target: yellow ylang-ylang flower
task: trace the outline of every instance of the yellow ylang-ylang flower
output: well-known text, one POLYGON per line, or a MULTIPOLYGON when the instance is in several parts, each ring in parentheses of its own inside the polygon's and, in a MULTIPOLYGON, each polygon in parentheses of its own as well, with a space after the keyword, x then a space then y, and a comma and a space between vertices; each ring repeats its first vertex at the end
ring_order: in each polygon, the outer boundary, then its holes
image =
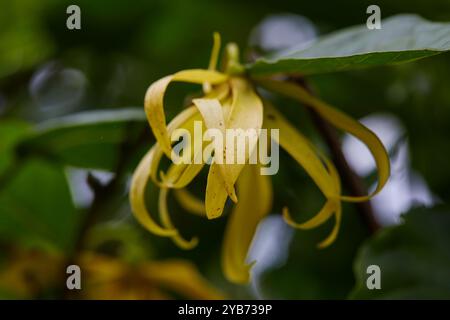
MULTIPOLYGON (((133 212, 138 221, 151 232, 157 235, 170 238, 182 248, 189 249, 197 244, 198 238, 184 239, 171 221, 167 204, 168 191, 173 190, 176 198, 186 210, 205 216, 209 219, 220 217, 228 198, 236 203, 230 215, 223 243, 222 267, 225 275, 231 282, 244 283, 249 281, 251 264, 246 262, 247 254, 258 224, 271 210, 272 190, 270 178, 260 174, 261 163, 250 164, 247 157, 245 165, 217 161, 217 154, 209 167, 204 202, 194 197, 186 188, 206 164, 202 156, 203 149, 189 148, 192 163, 174 163, 163 173, 160 168, 160 163, 164 156, 171 158, 172 150, 172 134, 179 128, 193 134, 195 121, 201 121, 203 128, 223 131, 230 129, 255 129, 258 133, 262 129, 279 129, 279 135, 271 137, 301 165, 324 195, 326 200, 321 210, 311 219, 303 223, 294 222, 286 208, 282 211, 287 224, 300 229, 310 229, 318 226, 334 216, 335 224, 329 236, 318 244, 322 248, 328 246, 336 239, 341 219, 341 201, 357 202, 366 201, 379 192, 385 184, 389 176, 389 161, 387 153, 377 136, 359 122, 314 97, 297 84, 270 79, 251 79, 245 73, 245 68, 239 64, 237 45, 227 44, 222 71, 216 70, 220 47, 220 37, 216 33, 208 70, 199 69, 185 70, 165 77, 153 83, 147 91, 145 98, 145 109, 149 124, 157 141, 140 162, 133 176, 130 192, 130 200, 133 212), (374 157, 378 171, 378 185, 371 195, 360 197, 342 196, 339 176, 332 162, 316 149, 310 141, 291 125, 269 101, 263 99, 255 90, 256 86, 290 97, 314 109, 324 119, 337 128, 353 135, 367 146, 374 157), (203 85, 204 97, 193 100, 189 106, 167 123, 164 110, 164 94, 170 82, 185 82, 203 85), (146 207, 145 192, 149 179, 159 187, 159 224, 151 215, 146 207)), ((251 139, 245 141, 249 155, 256 145, 251 139)), ((202 137, 192 135, 194 145, 201 142, 202 137)))
POLYGON ((155 261, 146 261, 135 264, 125 263, 118 259, 94 253, 84 253, 80 259, 80 265, 85 273, 86 280, 84 285, 83 298, 100 300, 107 299, 119 300, 126 299, 134 300, 165 299, 172 299, 176 297, 181 297, 187 299, 194 299, 209 300, 224 299, 224 296, 204 279, 193 264, 187 261, 178 259, 173 260, 155 261))
MULTIPOLYGON (((185 260, 143 261, 134 263, 126 262, 121 259, 85 250, 74 262, 80 266, 82 274, 82 289, 79 293, 79 298, 88 299, 108 300, 125 299, 141 300, 154 299, 169 299, 179 297, 190 299, 201 299, 205 300, 224 299, 223 295, 203 278, 194 265, 185 260)), ((63 288, 66 282, 64 270, 67 262, 61 254, 32 250, 20 250, 10 257, 7 263, 0 268, 0 294, 5 293, 20 298, 33 298, 48 294, 56 288, 63 288)))

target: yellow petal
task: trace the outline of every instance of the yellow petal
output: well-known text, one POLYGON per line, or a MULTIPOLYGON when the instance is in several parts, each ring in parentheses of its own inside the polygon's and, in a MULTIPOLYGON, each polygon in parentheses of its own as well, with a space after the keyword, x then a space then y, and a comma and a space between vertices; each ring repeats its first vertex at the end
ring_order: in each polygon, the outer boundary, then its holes
MULTIPOLYGON (((198 148, 198 150, 191 148, 192 154, 192 164, 172 164, 165 176, 166 180, 163 182, 158 180, 157 175, 159 162, 163 154, 161 148, 157 147, 154 158, 155 160, 152 164, 152 179, 159 187, 178 188, 183 188, 189 184, 198 174, 202 169, 205 164, 203 158, 204 148, 198 148)), ((202 121, 202 117, 197 107, 190 107, 181 113, 170 122, 168 126, 168 132, 170 136, 175 129, 181 128, 189 131, 190 136, 194 138, 193 145, 201 145, 203 137, 195 134, 194 129, 194 125, 195 121, 202 121)), ((228 84, 221 84, 207 95, 207 99, 224 99, 229 94, 229 88, 228 84)), ((204 131, 206 127, 203 122, 202 130, 204 131)))
POLYGON ((293 227, 301 229, 312 229, 322 224, 335 214, 336 218, 336 223, 331 234, 323 241, 318 246, 322 248, 332 243, 335 239, 339 229, 341 214, 340 193, 341 191, 339 177, 334 165, 326 157, 316 150, 309 140, 292 127, 282 115, 269 103, 265 103, 265 110, 264 127, 274 129, 279 128, 279 143, 305 170, 315 182, 327 198, 326 202, 320 211, 309 220, 303 223, 295 223, 291 217, 287 208, 283 208, 283 216, 286 222, 293 227))
POLYGON ((342 112, 309 94, 306 90, 299 86, 291 83, 269 80, 262 80, 258 82, 268 89, 290 97, 299 101, 313 108, 325 119, 333 125, 338 128, 353 135, 367 146, 375 160, 378 172, 378 183, 376 189, 370 195, 358 197, 348 196, 341 196, 342 200, 353 202, 367 201, 379 192, 385 186, 390 174, 390 164, 388 155, 382 143, 374 133, 363 125, 342 112))
MULTIPOLYGON (((181 188, 190 182, 200 171, 204 164, 196 164, 194 163, 190 165, 185 164, 173 165, 175 168, 172 169, 170 178, 167 174, 165 182, 158 180, 159 164, 164 153, 159 143, 158 143, 153 147, 155 148, 154 155, 150 170, 151 172, 151 177, 154 183, 160 187, 181 188), (180 181, 176 183, 175 181, 180 181)), ((202 121, 201 115, 196 107, 192 106, 184 110, 173 119, 168 125, 167 130, 170 137, 175 129, 186 129, 194 139, 203 138, 201 137, 197 137, 193 134, 194 128, 194 123, 197 121, 202 121)), ((199 154, 191 156, 194 158, 202 155, 200 151, 199 154)))
MULTIPOLYGON (((163 226, 169 229, 175 229, 175 228, 170 218, 170 215, 168 211, 167 201, 168 193, 168 188, 161 188, 159 196, 159 204, 158 202, 160 216, 163 226)), ((183 238, 177 233, 171 237, 175 244, 176 244, 181 248, 186 250, 194 248, 198 243, 198 238, 195 237, 188 241, 183 238)))
POLYGON ((336 209, 336 200, 328 200, 319 212, 306 222, 302 223, 296 223, 292 218, 289 213, 288 208, 283 208, 283 217, 286 222, 292 227, 305 230, 314 228, 322 224, 326 221, 332 216, 336 209))
POLYGON ((162 261, 145 263, 140 267, 140 271, 152 282, 159 287, 167 289, 181 295, 186 298, 193 299, 209 300, 220 299, 224 299, 223 295, 203 278, 195 266, 186 261, 180 260, 172 260, 170 261, 162 261))
POLYGON ((337 207, 335 213, 335 224, 331 232, 327 238, 321 241, 318 245, 319 248, 324 248, 332 244, 336 239, 340 228, 342 212, 341 205, 340 203, 337 203, 337 207))
POLYGON ((268 129, 279 129, 279 137, 277 142, 284 149, 304 168, 307 173, 313 180, 325 196, 328 198, 336 197, 337 195, 332 179, 330 175, 317 153, 313 148, 309 140, 305 137, 288 122, 270 103, 265 101, 264 127, 268 129))
MULTIPOLYGON (((261 100, 249 82, 240 78, 232 78, 230 81, 233 95, 233 99, 230 110, 228 110, 228 116, 225 120, 225 128, 246 133, 252 132, 247 130, 253 130, 256 136, 254 139, 241 135, 245 140, 245 163, 257 145, 257 139, 262 125, 263 115, 263 108, 261 100)), ((224 186, 233 186, 245 164, 238 164, 234 161, 235 164, 224 164, 220 168, 215 162, 211 165, 208 176, 205 201, 207 216, 210 219, 219 217, 222 213, 228 195, 231 194, 230 189, 224 188, 224 186)), ((226 158, 227 163, 236 159, 239 139, 235 139, 231 149, 226 147, 227 141, 225 143, 226 151, 226 158), (234 153, 234 159, 230 156, 234 153)))
POLYGON ((193 69, 191 70, 185 70, 165 77, 153 83, 146 92, 145 101, 145 111, 152 130, 164 153, 169 157, 171 149, 170 136, 167 131, 166 121, 164 111, 163 101, 165 92, 170 82, 175 81, 194 83, 202 84, 203 83, 210 83, 211 85, 223 83, 227 80, 227 76, 216 71, 197 69, 193 69))
POLYGON ((270 211, 272 204, 272 188, 270 178, 260 174, 260 165, 248 165, 242 172, 237 182, 238 191, 240 198, 229 218, 225 233, 223 248, 222 262, 222 266, 224 273, 228 280, 237 283, 247 283, 250 278, 250 270, 254 262, 247 264, 246 260, 249 249, 257 227, 259 223, 270 211))
MULTIPOLYGON (((336 239, 340 227, 342 211, 341 204, 341 199, 338 197, 333 197, 328 199, 322 209, 317 214, 307 221, 300 224, 293 221, 289 214, 287 208, 283 208, 283 216, 286 222, 294 228, 305 229, 311 229, 317 227, 327 221, 334 213, 336 221, 334 226, 329 236, 318 244, 318 248, 324 248, 332 244, 336 239)), ((330 174, 335 191, 337 195, 340 195, 341 189, 341 184, 339 175, 333 163, 319 151, 316 151, 317 153, 325 164, 330 174)))
MULTIPOLYGON (((207 129, 215 129, 220 131, 224 139, 226 134, 225 129, 225 123, 223 115, 222 106, 218 99, 194 99, 193 102, 197 107, 202 115, 207 129)), ((224 150, 216 150, 214 157, 216 158, 216 162, 223 179, 225 189, 230 197, 234 202, 237 202, 237 198, 235 193, 234 184, 235 181, 231 179, 231 177, 226 171, 227 168, 225 164, 224 154, 224 150)), ((223 145, 222 148, 226 148, 223 145)))
MULTIPOLYGON (((208 70, 214 70, 216 69, 220 51, 221 43, 220 33, 214 32, 213 37, 213 46, 209 63, 208 70)), ((203 86, 203 90, 206 94, 207 93, 211 91, 211 84, 209 83, 204 83, 203 86)))
POLYGON ((146 207, 145 200, 145 192, 148 181, 150 177, 150 169, 155 149, 153 147, 143 158, 135 171, 132 178, 129 196, 132 211, 137 220, 149 231, 160 236, 173 236, 178 232, 172 228, 165 228, 158 225, 152 218, 146 207))
POLYGON ((174 195, 177 200, 182 207, 189 212, 200 216, 205 217, 206 215, 205 207, 205 203, 201 200, 197 198, 192 194, 185 188, 183 189, 175 189, 174 191, 174 195))
MULTIPOLYGON (((337 237, 340 227, 342 215, 342 207, 341 202, 337 199, 332 199, 335 200, 335 224, 329 236, 318 244, 318 248, 324 248, 330 245, 334 242, 337 237)), ((338 172, 332 162, 326 158, 322 154, 321 157, 325 162, 330 173, 333 179, 334 184, 339 195, 341 191, 341 184, 338 172)))
POLYGON ((89 251, 84 251, 79 257, 78 261, 83 271, 86 271, 88 277, 90 282, 97 284, 101 282, 111 282, 125 275, 126 273, 126 265, 118 259, 114 259, 105 255, 99 254, 89 251))
MULTIPOLYGON (((130 191, 130 201, 133 213, 139 222, 151 232, 157 235, 172 237, 178 237, 177 232, 173 227, 159 226, 152 218, 145 205, 145 192, 148 181, 151 176, 156 181, 158 166, 159 162, 163 154, 159 144, 155 144, 149 152, 144 157, 141 161, 133 176, 130 191)), ((195 106, 183 111, 176 117, 172 120, 168 127, 168 131, 170 134, 177 128, 190 125, 196 120, 202 120, 195 106)))

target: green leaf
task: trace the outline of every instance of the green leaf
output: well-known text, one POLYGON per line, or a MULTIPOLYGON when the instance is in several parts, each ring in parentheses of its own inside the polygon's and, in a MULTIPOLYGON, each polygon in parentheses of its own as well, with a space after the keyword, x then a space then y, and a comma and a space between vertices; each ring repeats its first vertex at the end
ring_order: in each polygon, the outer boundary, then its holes
POLYGON ((355 262, 354 267, 357 280, 357 284, 352 293, 350 298, 361 299, 450 299, 450 209, 445 207, 429 209, 422 208, 414 210, 405 215, 405 220, 403 224, 385 229, 363 246, 355 262), (366 272, 368 265, 378 265, 381 270, 381 289, 367 289, 366 282, 368 276, 366 272))
POLYGON ((370 30, 364 25, 352 27, 325 36, 307 48, 299 50, 294 49, 270 57, 258 59, 254 64, 248 66, 249 73, 254 76, 268 75, 278 73, 298 73, 305 75, 349 70, 372 66, 388 65, 398 63, 407 62, 426 57, 450 50, 450 23, 440 23, 430 22, 416 15, 398 15, 382 20, 382 30, 370 30))
POLYGON ((45 60, 54 50, 54 45, 47 33, 41 19, 46 9, 45 3, 49 1, 38 2, 31 0, 22 0, 7 3, 3 1, 0 13, 0 79, 8 76, 16 72, 26 70, 45 60))
POLYGON ((15 159, 14 148, 17 143, 29 132, 29 125, 25 122, 17 120, 4 120, 0 122, 0 175, 4 172, 14 163, 15 159))
POLYGON ((30 160, 23 165, 9 184, 7 188, 2 189, 0 196, 0 239, 6 242, 39 245, 61 250, 68 250, 73 243, 74 233, 77 229, 80 215, 73 206, 69 189, 64 172, 62 167, 52 165, 41 160, 30 160))
POLYGON ((126 109, 97 111, 90 111, 50 120, 38 126, 35 131, 20 147, 21 152, 28 154, 40 154, 57 160, 65 164, 80 167, 96 169, 111 170, 115 168, 120 145, 127 139, 143 130, 146 119, 143 110, 138 108, 130 108, 126 109))

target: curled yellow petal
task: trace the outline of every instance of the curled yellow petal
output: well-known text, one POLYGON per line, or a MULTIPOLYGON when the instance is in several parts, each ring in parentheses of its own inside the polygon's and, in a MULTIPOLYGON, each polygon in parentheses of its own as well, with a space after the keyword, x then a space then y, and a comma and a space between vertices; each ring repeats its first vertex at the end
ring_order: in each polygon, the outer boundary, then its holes
POLYGON ((247 264, 246 260, 249 249, 257 227, 259 223, 270 211, 272 204, 272 188, 270 178, 260 174, 260 166, 256 165, 248 165, 243 170, 237 182, 237 186, 240 200, 236 205, 231 214, 226 228, 222 256, 222 268, 227 279, 235 283, 245 284, 249 282, 250 276, 250 270, 254 262, 247 264))
MULTIPOLYGON (((329 236, 318 244, 318 248, 324 248, 330 245, 334 242, 337 237, 340 227, 342 216, 342 207, 341 202, 337 199, 333 199, 335 202, 335 224, 329 236)), ((335 167, 331 161, 322 156, 322 158, 326 164, 329 171, 333 179, 334 184, 339 195, 341 191, 341 184, 340 180, 339 175, 335 167)))
POLYGON ((231 105, 227 112, 227 118, 224 114, 225 125, 226 129, 235 134, 234 136, 226 136, 225 148, 225 161, 227 162, 220 167, 215 162, 211 166, 208 175, 205 201, 207 216, 210 219, 219 217, 222 213, 229 191, 223 185, 229 186, 234 185, 241 171, 244 167, 257 144, 258 138, 263 120, 263 109, 262 102, 250 83, 244 79, 238 78, 230 79, 233 98, 231 105), (242 147, 245 151, 242 163, 238 163, 238 156, 242 151, 242 147))
MULTIPOLYGON (((184 187, 184 185, 176 186, 174 181, 177 181, 183 177, 183 183, 189 183, 202 168, 203 164, 198 165, 194 163, 190 165, 186 164, 181 164, 177 165, 177 170, 173 169, 172 175, 171 179, 168 179, 164 182, 158 178, 159 170, 159 164, 164 153, 159 142, 153 147, 155 148, 154 155, 150 170, 150 175, 154 183, 160 187, 184 187), (190 171, 184 172, 189 167, 190 171)), ((202 118, 196 107, 192 106, 184 110, 173 119, 169 124, 167 128, 168 135, 172 135, 175 129, 185 129, 195 138, 200 138, 193 135, 194 127, 194 123, 198 121, 202 122, 202 118)), ((201 152, 197 155, 193 155, 194 159, 197 156, 202 156, 201 152)))
POLYGON ((207 282, 194 265, 186 261, 180 260, 169 260, 167 261, 149 262, 140 266, 140 272, 145 275, 148 279, 158 287, 167 289, 181 295, 186 298, 206 300, 225 299, 224 295, 207 282))
POLYGON ((342 112, 309 94, 305 89, 295 84, 271 80, 260 80, 259 83, 268 89, 295 99, 313 108, 325 119, 333 125, 338 128, 353 135, 367 146, 375 160, 378 172, 378 183, 376 188, 370 195, 357 197, 351 196, 340 196, 342 200, 353 202, 367 201, 378 193, 385 186, 390 174, 390 164, 387 152, 379 138, 370 130, 360 123, 342 112))
POLYGON ((181 189, 175 189, 174 191, 174 195, 177 200, 182 207, 189 212, 203 217, 206 215, 205 207, 205 203, 201 200, 196 197, 192 194, 185 188, 181 189))
MULTIPOLYGON (((216 69, 220 51, 221 43, 220 33, 214 32, 213 35, 213 46, 208 67, 208 70, 214 70, 216 69)), ((204 83, 203 86, 203 90, 206 94, 207 93, 211 91, 211 84, 209 83, 204 83)))
MULTIPOLYGON (((293 221, 288 212, 287 208, 283 208, 283 216, 286 222, 294 228, 305 229, 311 229, 319 226, 329 219, 334 213, 335 217, 335 224, 330 234, 318 244, 318 247, 322 249, 332 244, 337 237, 340 228, 342 212, 341 201, 339 198, 335 197, 328 200, 318 214, 317 214, 309 220, 303 223, 297 223, 293 221)), ((337 170, 331 161, 318 151, 319 155, 327 167, 337 194, 340 194, 341 190, 340 179, 337 170)))
MULTIPOLYGON (((225 121, 223 115, 222 105, 220 104, 219 100, 215 99, 194 99, 193 102, 197 107, 202 115, 206 126, 209 129, 215 129, 219 131, 224 139, 226 134, 225 127, 225 121)), ((234 184, 235 180, 232 180, 231 175, 227 174, 226 169, 224 149, 220 150, 217 150, 214 156, 218 167, 223 179, 225 189, 227 192, 229 197, 235 202, 237 202, 237 198, 235 193, 234 184)), ((226 147, 222 145, 222 148, 226 147)))
POLYGON ((264 127, 268 129, 279 129, 279 135, 277 143, 284 149, 304 168, 307 173, 313 180, 325 196, 328 198, 336 197, 337 195, 332 179, 332 178, 317 153, 313 148, 309 140, 305 137, 288 122, 269 102, 265 101, 264 127))
POLYGON ((153 147, 143 158, 135 171, 132 178, 129 196, 132 211, 137 220, 150 232, 160 236, 172 237, 176 235, 177 231, 173 228, 164 228, 157 224, 152 218, 146 207, 145 200, 145 192, 148 181, 150 177, 150 169, 155 149, 153 147))
MULTIPOLYGON (((183 188, 191 182, 198 174, 202 169, 205 164, 203 157, 204 148, 195 148, 195 145, 202 145, 202 141, 203 137, 194 132, 194 123, 197 121, 202 122, 202 130, 205 130, 205 125, 202 120, 202 116, 198 111, 198 107, 192 106, 181 113, 170 122, 167 129, 169 134, 172 134, 175 129, 184 129, 188 131, 190 136, 194 138, 193 145, 191 158, 192 160, 192 164, 172 164, 169 170, 165 175, 166 179, 163 181, 158 180, 157 175, 160 160, 163 154, 161 148, 157 147, 155 154, 155 160, 152 164, 152 179, 159 187, 178 188, 183 188)), ((229 88, 228 84, 221 84, 208 94, 205 100, 212 99, 223 99, 229 94, 229 88)), ((230 196, 234 195, 230 192, 230 196)))
POLYGON ((279 144, 301 165, 323 193, 326 196, 327 200, 321 210, 309 220, 303 223, 296 223, 291 217, 287 208, 283 208, 283 216, 286 222, 293 227, 301 229, 312 229, 322 224, 335 214, 336 218, 336 223, 330 235, 318 245, 321 248, 325 247, 334 241, 338 233, 341 216, 340 191, 341 192, 339 177, 337 172, 331 161, 314 148, 310 141, 289 124, 285 118, 268 102, 265 105, 265 110, 264 127, 274 129, 279 128, 279 144))
POLYGON ((303 223, 296 223, 292 218, 289 213, 288 208, 283 208, 283 217, 286 222, 292 227, 305 230, 314 228, 322 224, 326 221, 332 216, 336 209, 336 200, 327 200, 321 210, 309 220, 303 223))
POLYGON ((152 130, 164 153, 169 157, 171 149, 170 136, 167 131, 166 120, 164 110, 164 94, 170 82, 175 81, 201 84, 206 83, 213 85, 223 83, 228 79, 227 75, 211 70, 193 69, 178 72, 172 75, 167 76, 153 83, 146 92, 145 99, 145 111, 152 130))
MULTIPOLYGON (((165 188, 160 189, 158 205, 159 205, 159 212, 162 223, 165 227, 171 229, 175 229, 175 228, 170 218, 170 215, 168 211, 167 200, 168 194, 168 190, 169 189, 165 188)), ((171 237, 175 244, 176 244, 181 248, 186 250, 194 248, 198 243, 198 238, 195 237, 190 240, 186 240, 177 233, 171 237)))

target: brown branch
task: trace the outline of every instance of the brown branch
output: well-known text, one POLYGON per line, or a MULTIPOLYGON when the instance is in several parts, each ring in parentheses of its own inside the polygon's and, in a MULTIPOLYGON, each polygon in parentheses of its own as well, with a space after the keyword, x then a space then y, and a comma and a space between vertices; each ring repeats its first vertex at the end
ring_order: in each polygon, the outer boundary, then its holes
MULTIPOLYGON (((126 172, 128 162, 130 155, 132 155, 150 135, 147 129, 144 129, 136 140, 130 142, 130 139, 125 139, 120 148, 119 155, 115 171, 115 175, 111 181, 104 185, 90 173, 88 175, 87 182, 94 194, 94 199, 88 211, 86 212, 76 239, 73 252, 66 261, 63 272, 65 272, 65 268, 70 265, 75 264, 80 255, 85 247, 90 229, 99 221, 103 212, 105 212, 111 200, 115 198, 120 190, 121 183, 123 176, 126 172)), ((64 286, 63 295, 64 299, 69 299, 76 298, 78 292, 74 291, 68 290, 64 280, 63 284, 64 286)))

